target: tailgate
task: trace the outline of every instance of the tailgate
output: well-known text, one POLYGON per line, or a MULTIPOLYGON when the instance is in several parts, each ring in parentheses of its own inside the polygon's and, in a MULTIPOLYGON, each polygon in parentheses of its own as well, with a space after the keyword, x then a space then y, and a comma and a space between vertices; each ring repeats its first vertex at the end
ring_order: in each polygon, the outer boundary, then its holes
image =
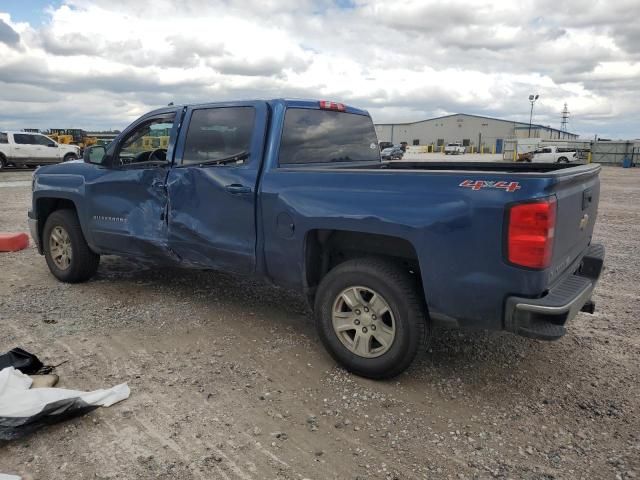
POLYGON ((552 190, 557 200, 557 215, 551 272, 549 277, 550 283, 561 276, 587 248, 590 243, 596 219, 600 188, 599 174, 600 168, 574 174, 570 174, 571 168, 564 171, 553 185, 552 190))

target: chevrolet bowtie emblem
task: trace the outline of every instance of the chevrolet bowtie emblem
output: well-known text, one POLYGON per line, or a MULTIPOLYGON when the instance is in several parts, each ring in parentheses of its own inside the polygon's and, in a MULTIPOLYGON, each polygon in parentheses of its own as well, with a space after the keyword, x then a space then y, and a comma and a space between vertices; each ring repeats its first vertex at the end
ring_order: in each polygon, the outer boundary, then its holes
POLYGON ((580 221, 579 228, 580 226, 580 230, 584 230, 587 225, 588 225, 589 219, 589 215, 585 213, 580 221))

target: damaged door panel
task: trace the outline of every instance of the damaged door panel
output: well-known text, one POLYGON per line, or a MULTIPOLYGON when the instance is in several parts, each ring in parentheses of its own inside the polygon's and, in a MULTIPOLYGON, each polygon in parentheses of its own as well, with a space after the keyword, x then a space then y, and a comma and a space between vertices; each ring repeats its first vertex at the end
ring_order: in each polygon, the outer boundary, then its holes
POLYGON ((226 104, 212 104, 189 107, 185 117, 185 123, 189 127, 181 132, 176 151, 175 167, 170 171, 167 183, 169 199, 168 237, 169 247, 180 257, 182 262, 208 268, 217 268, 239 273, 252 273, 255 267, 256 230, 255 226, 256 188, 262 156, 267 118, 267 102, 240 102, 230 106, 226 104))
POLYGON ((171 112, 145 119, 125 133, 122 138, 113 149, 110 167, 104 170, 102 175, 86 185, 89 208, 89 219, 93 242, 101 251, 125 253, 139 257, 156 258, 173 257, 167 245, 167 230, 166 213, 168 200, 166 182, 171 166, 171 150, 167 153, 171 146, 162 141, 163 138, 175 138, 177 130, 174 126, 175 113, 171 112))

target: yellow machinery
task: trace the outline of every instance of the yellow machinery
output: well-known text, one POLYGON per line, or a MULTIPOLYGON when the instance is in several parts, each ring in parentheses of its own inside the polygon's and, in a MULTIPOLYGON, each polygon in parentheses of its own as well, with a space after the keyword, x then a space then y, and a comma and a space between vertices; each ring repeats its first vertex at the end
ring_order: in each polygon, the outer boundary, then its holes
POLYGON ((97 144, 97 138, 88 136, 84 130, 78 129, 49 129, 49 138, 61 144, 71 144, 79 146, 82 149, 89 146, 97 144))
POLYGON ((71 144, 73 141, 73 135, 66 134, 66 130, 62 129, 50 129, 49 132, 48 137, 60 144, 71 144))

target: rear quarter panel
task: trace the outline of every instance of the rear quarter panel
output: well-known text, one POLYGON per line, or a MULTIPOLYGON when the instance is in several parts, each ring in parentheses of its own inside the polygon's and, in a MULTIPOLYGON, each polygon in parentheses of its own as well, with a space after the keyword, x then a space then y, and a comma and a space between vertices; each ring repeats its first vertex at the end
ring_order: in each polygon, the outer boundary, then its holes
POLYGON ((273 168, 265 172, 261 186, 262 231, 264 238, 264 260, 268 276, 277 283, 299 289, 304 275, 304 244, 307 233, 314 229, 334 229, 390 235, 408 240, 417 252, 425 295, 431 315, 443 321, 455 320, 460 325, 488 328, 501 328, 504 298, 510 294, 538 296, 545 288, 546 276, 544 272, 527 271, 508 265, 503 259, 503 228, 505 205, 510 202, 546 196, 550 182, 548 176, 498 173, 480 173, 366 170, 302 168, 273 168), (513 192, 487 188, 476 190, 459 186, 465 180, 519 181, 520 189, 513 192), (287 237, 277 228, 284 215, 296 225, 293 234, 287 237))

